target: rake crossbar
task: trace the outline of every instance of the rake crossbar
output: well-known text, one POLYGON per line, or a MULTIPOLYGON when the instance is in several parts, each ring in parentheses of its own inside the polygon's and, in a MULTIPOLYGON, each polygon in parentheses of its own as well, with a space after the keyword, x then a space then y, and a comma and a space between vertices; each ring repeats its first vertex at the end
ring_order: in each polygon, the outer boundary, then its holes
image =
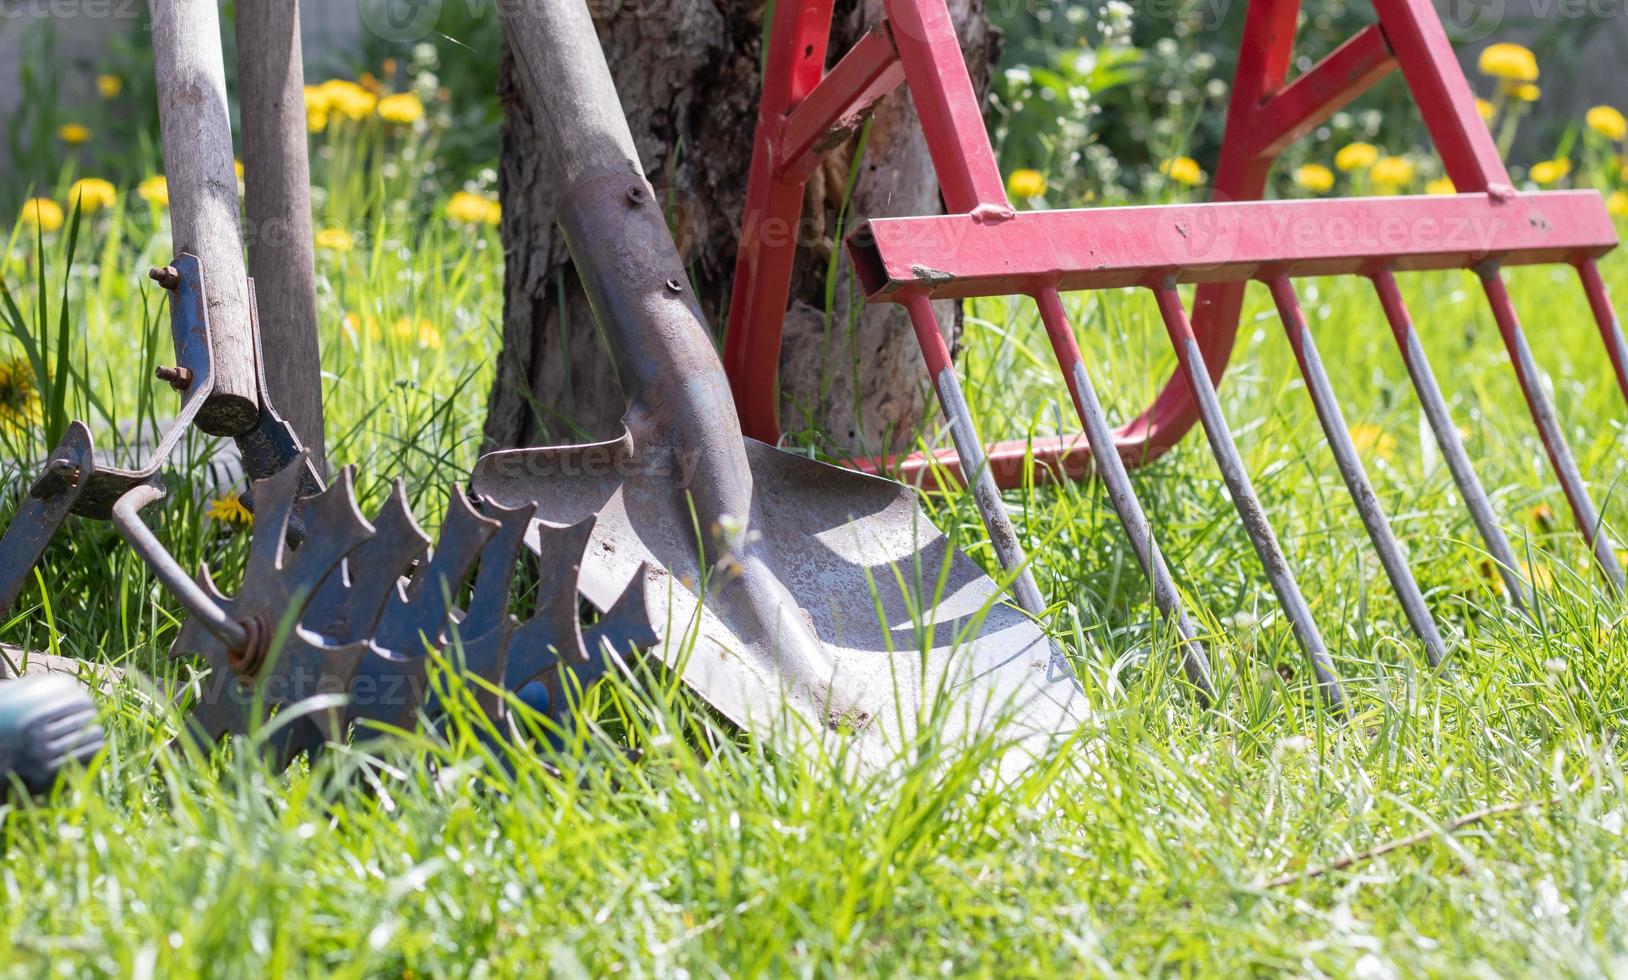
POLYGON ((1368 273, 1379 267, 1408 271, 1472 268, 1490 259, 1505 265, 1575 262, 1596 258, 1617 246, 1615 229, 1598 193, 1591 191, 1524 193, 1501 201, 1485 194, 1144 206, 1017 213, 1004 221, 968 214, 871 220, 859 226, 849 240, 850 253, 868 299, 881 301, 907 290, 945 299, 1026 293, 1043 286, 1066 291, 1149 285, 1173 276, 1178 283, 1240 282, 1255 279, 1368 273))

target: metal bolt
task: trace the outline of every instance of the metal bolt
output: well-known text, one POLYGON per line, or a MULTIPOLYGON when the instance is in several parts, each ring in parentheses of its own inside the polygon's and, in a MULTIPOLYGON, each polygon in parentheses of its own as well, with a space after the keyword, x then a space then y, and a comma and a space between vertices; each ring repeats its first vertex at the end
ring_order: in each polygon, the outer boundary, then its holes
POLYGON ((180 285, 180 274, 172 265, 159 268, 152 268, 148 274, 151 279, 167 290, 175 290, 180 285))
POLYGON ((194 379, 193 371, 185 367, 173 367, 161 366, 156 369, 155 374, 158 380, 166 382, 177 392, 188 390, 194 379))
POLYGON ((630 204, 637 205, 643 203, 645 196, 644 188, 640 185, 636 184, 628 187, 626 194, 628 200, 630 204))
POLYGON ((674 278, 666 280, 666 286, 670 292, 681 293, 683 290, 683 285, 680 280, 674 278))
POLYGON ((68 458, 58 458, 50 461, 40 476, 30 489, 30 496, 36 499, 48 499, 56 496, 77 484, 80 477, 80 469, 68 458))

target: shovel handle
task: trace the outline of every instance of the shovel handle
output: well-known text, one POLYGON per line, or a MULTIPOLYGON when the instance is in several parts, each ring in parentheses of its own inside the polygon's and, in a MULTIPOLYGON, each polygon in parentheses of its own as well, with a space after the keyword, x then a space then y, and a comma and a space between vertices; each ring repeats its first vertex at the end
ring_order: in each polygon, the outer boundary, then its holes
POLYGON ((196 254, 202 261, 213 352, 214 389, 197 417, 197 427, 214 436, 239 436, 255 425, 260 414, 253 332, 239 218, 238 193, 218 15, 215 0, 149 0, 162 142, 167 177, 174 252, 196 254))

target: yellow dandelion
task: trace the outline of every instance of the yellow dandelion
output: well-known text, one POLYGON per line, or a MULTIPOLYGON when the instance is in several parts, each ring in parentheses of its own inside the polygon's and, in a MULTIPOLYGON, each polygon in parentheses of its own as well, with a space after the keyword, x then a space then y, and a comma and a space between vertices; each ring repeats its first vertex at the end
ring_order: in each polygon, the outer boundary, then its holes
POLYGON ((1373 163, 1371 177, 1377 185, 1390 188, 1402 188, 1412 183, 1415 171, 1413 163, 1404 157, 1386 156, 1373 163))
POLYGON ((113 184, 105 179, 95 178, 83 178, 74 182, 69 188, 67 199, 70 205, 78 205, 84 214, 94 213, 114 204, 117 199, 117 191, 113 184))
POLYGON ((1521 82, 1535 82, 1539 76, 1539 69, 1535 56, 1531 50, 1521 45, 1512 43, 1500 43, 1491 45, 1482 51, 1478 60, 1478 68, 1483 74, 1503 80, 1521 82))
POLYGON ((1484 121, 1489 122, 1493 121, 1497 113, 1497 109, 1493 103, 1485 99, 1476 98, 1475 105, 1478 114, 1484 121))
POLYGON ((137 194, 141 199, 160 207, 169 207, 169 195, 166 178, 162 175, 155 175, 145 179, 137 186, 137 194))
POLYGON ((1522 102, 1531 103, 1538 101, 1541 96, 1541 89, 1538 85, 1530 83, 1507 83, 1506 90, 1510 96, 1522 102))
POLYGON ((416 342, 419 347, 425 349, 438 350, 442 349, 442 338, 440 332, 431 321, 426 318, 415 319, 404 316, 395 321, 392 326, 392 335, 399 341, 410 343, 416 342))
POLYGON ((206 516, 215 521, 229 525, 252 526, 254 516, 242 502, 240 492, 231 492, 222 497, 212 501, 207 505, 206 516))
POLYGON ((75 146, 80 145, 88 141, 92 134, 91 130, 82 124, 74 123, 67 123, 58 128, 57 135, 64 143, 75 146))
POLYGON ((1456 188, 1452 180, 1446 176, 1428 181, 1425 188, 1427 194, 1436 195, 1452 195, 1456 193, 1456 188))
POLYGON ((347 312, 344 316, 343 321, 348 332, 356 339, 364 339, 374 342, 378 341, 382 335, 376 318, 369 313, 365 318, 354 312, 347 312))
POLYGON ((315 235, 315 243, 316 247, 323 250, 344 253, 351 251, 354 247, 354 240, 350 233, 340 228, 329 227, 319 230, 315 235))
POLYGON ((1188 186, 1193 186, 1203 183, 1207 176, 1196 161, 1189 157, 1179 156, 1162 162, 1159 168, 1160 172, 1178 183, 1188 186))
POLYGON ((1609 214, 1616 217, 1628 217, 1628 192, 1618 190, 1610 193, 1606 199, 1606 206, 1609 214))
POLYGON ((1008 178, 1008 191, 1014 199, 1025 200, 1043 195, 1048 187, 1045 176, 1037 169, 1015 169, 1008 178))
POLYGON ((0 362, 0 425, 13 429, 23 429, 38 423, 41 416, 41 400, 36 386, 32 367, 24 357, 0 362))
POLYGON ((63 226, 65 218, 62 208, 53 200, 41 196, 24 202, 19 219, 25 224, 36 228, 46 233, 55 232, 63 226))
POLYGON ((1618 110, 1612 106, 1598 105, 1589 109, 1585 116, 1586 123, 1593 131, 1606 138, 1615 141, 1620 141, 1628 137, 1628 119, 1618 110))
POLYGON ((114 99, 122 92, 123 84, 122 79, 118 76, 110 74, 100 74, 95 81, 100 96, 105 99, 114 99))
POLYGON ((353 121, 365 119, 373 115, 378 104, 378 97, 357 83, 339 79, 332 79, 319 86, 324 103, 326 115, 342 117, 353 121))
POLYGON ((378 101, 377 114, 385 121, 398 124, 412 124, 422 119, 425 114, 424 106, 417 95, 409 92, 386 96, 378 101))
POLYGON ((1567 159, 1562 158, 1539 162, 1533 165, 1529 171, 1529 175, 1532 181, 1540 185, 1547 186, 1556 183, 1568 175, 1571 170, 1571 162, 1567 159))
POLYGON ((454 194, 447 204, 446 213, 451 220, 462 223, 496 225, 501 222, 501 208, 498 202, 488 197, 465 191, 461 191, 454 194))
POLYGON ((1331 189, 1334 183, 1334 174, 1329 168, 1321 164, 1314 164, 1302 165, 1294 171, 1293 178, 1295 183, 1302 188, 1314 193, 1324 193, 1331 189))
POLYGON ((1395 438, 1377 425, 1370 423, 1359 423, 1348 428, 1352 442, 1359 454, 1376 456, 1387 461, 1393 458, 1396 446, 1395 438))
POLYGON ((1379 158, 1379 151, 1374 145, 1364 142, 1353 142, 1341 148, 1335 155, 1335 166, 1339 171, 1348 172, 1365 169, 1374 165, 1379 158))

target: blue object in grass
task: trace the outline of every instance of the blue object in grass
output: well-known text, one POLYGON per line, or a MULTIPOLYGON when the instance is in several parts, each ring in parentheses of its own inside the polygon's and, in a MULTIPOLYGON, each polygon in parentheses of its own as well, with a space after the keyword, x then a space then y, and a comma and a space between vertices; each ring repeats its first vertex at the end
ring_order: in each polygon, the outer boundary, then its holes
POLYGON ((104 733, 97 720, 96 709, 84 687, 64 674, 45 674, 0 683, 0 796, 19 783, 28 794, 48 793, 64 769, 89 762, 104 746, 104 733))

